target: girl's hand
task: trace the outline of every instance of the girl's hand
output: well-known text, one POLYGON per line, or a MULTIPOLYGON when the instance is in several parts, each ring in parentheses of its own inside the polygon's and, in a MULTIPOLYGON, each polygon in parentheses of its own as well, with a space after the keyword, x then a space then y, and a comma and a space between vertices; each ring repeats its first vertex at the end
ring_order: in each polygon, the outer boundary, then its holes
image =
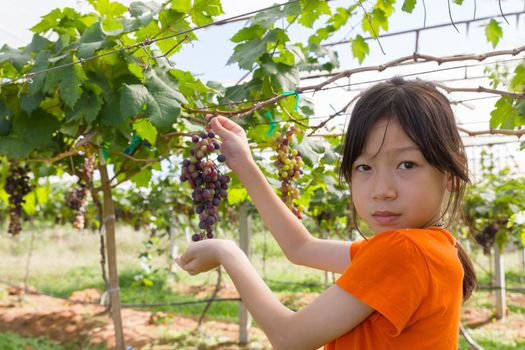
POLYGON ((227 118, 220 116, 212 118, 208 126, 208 128, 213 130, 222 140, 221 148, 221 152, 226 158, 226 163, 230 169, 232 169, 237 175, 239 170, 241 170, 253 160, 245 132, 239 125, 227 118))
POLYGON ((231 241, 216 239, 209 239, 207 240, 199 241, 191 244, 183 254, 175 259, 179 266, 191 275, 194 275, 211 270, 217 267, 221 264, 221 256, 228 253, 232 249, 238 248, 231 241))

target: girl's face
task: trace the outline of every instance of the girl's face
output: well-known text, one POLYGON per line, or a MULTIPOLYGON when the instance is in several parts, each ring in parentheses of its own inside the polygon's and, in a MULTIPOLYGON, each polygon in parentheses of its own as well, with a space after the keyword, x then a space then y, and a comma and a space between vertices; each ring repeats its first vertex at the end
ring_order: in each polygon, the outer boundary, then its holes
POLYGON ((403 228, 419 228, 435 224, 440 217, 442 204, 451 186, 450 176, 438 170, 429 164, 418 147, 403 130, 396 117, 380 119, 370 130, 363 151, 353 164, 352 171, 352 197, 357 213, 369 226, 376 233, 387 230, 403 228))

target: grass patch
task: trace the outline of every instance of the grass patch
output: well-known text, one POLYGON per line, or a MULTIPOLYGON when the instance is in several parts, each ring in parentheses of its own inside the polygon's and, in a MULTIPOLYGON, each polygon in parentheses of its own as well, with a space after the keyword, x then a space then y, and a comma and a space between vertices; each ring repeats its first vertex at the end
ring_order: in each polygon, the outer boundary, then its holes
MULTIPOLYGON (((62 345, 57 342, 44 337, 33 338, 21 336, 13 333, 8 332, 6 333, 0 333, 0 349, 5 350, 35 349, 42 350, 73 350, 78 348, 74 344, 70 345, 62 345)), ((107 348, 103 346, 94 347, 82 348, 85 350, 106 350, 107 348)))

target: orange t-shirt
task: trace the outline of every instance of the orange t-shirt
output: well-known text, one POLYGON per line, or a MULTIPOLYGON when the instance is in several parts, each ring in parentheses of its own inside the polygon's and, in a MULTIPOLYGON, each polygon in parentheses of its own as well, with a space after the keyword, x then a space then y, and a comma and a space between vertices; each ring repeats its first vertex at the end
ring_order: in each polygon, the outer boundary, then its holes
POLYGON ((458 348, 459 321, 462 299, 462 281, 464 272, 458 256, 454 237, 444 229, 434 227, 426 229, 403 229, 379 233, 367 241, 354 242, 351 246, 351 264, 336 282, 338 286, 371 307, 375 310, 367 319, 347 333, 326 345, 324 350, 381 349, 435 349, 446 350, 458 348))

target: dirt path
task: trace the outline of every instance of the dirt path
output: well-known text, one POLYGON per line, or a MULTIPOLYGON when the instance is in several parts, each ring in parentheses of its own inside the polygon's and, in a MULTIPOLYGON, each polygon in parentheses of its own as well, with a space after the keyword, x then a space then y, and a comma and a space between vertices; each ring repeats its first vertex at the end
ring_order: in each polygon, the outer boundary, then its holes
MULTIPOLYGON (((109 348, 113 348, 115 344, 113 323, 103 306, 89 304, 80 304, 79 301, 95 301, 100 294, 94 290, 88 290, 74 293, 69 300, 64 300, 36 294, 25 294, 23 297, 18 289, 10 288, 8 296, 0 300, 0 332, 9 331, 31 337, 45 336, 64 344, 73 343, 80 348, 106 343, 109 348)), ((122 315, 126 344, 136 349, 154 345, 154 349, 174 349, 174 343, 163 344, 161 339, 171 332, 179 334, 186 332, 191 333, 197 329, 198 321, 194 318, 176 315, 167 318, 165 314, 127 309, 122 309, 122 315), (167 319, 166 323, 161 323, 163 317, 167 319)), ((206 321, 202 331, 204 337, 218 339, 215 344, 205 349, 223 349, 234 350, 242 348, 237 346, 239 325, 229 322, 206 321)), ((257 349, 270 349, 269 344, 260 330, 252 329, 250 333, 257 349)), ((252 349, 252 347, 245 347, 241 349, 252 349)), ((186 349, 193 349, 190 344, 186 349)))

